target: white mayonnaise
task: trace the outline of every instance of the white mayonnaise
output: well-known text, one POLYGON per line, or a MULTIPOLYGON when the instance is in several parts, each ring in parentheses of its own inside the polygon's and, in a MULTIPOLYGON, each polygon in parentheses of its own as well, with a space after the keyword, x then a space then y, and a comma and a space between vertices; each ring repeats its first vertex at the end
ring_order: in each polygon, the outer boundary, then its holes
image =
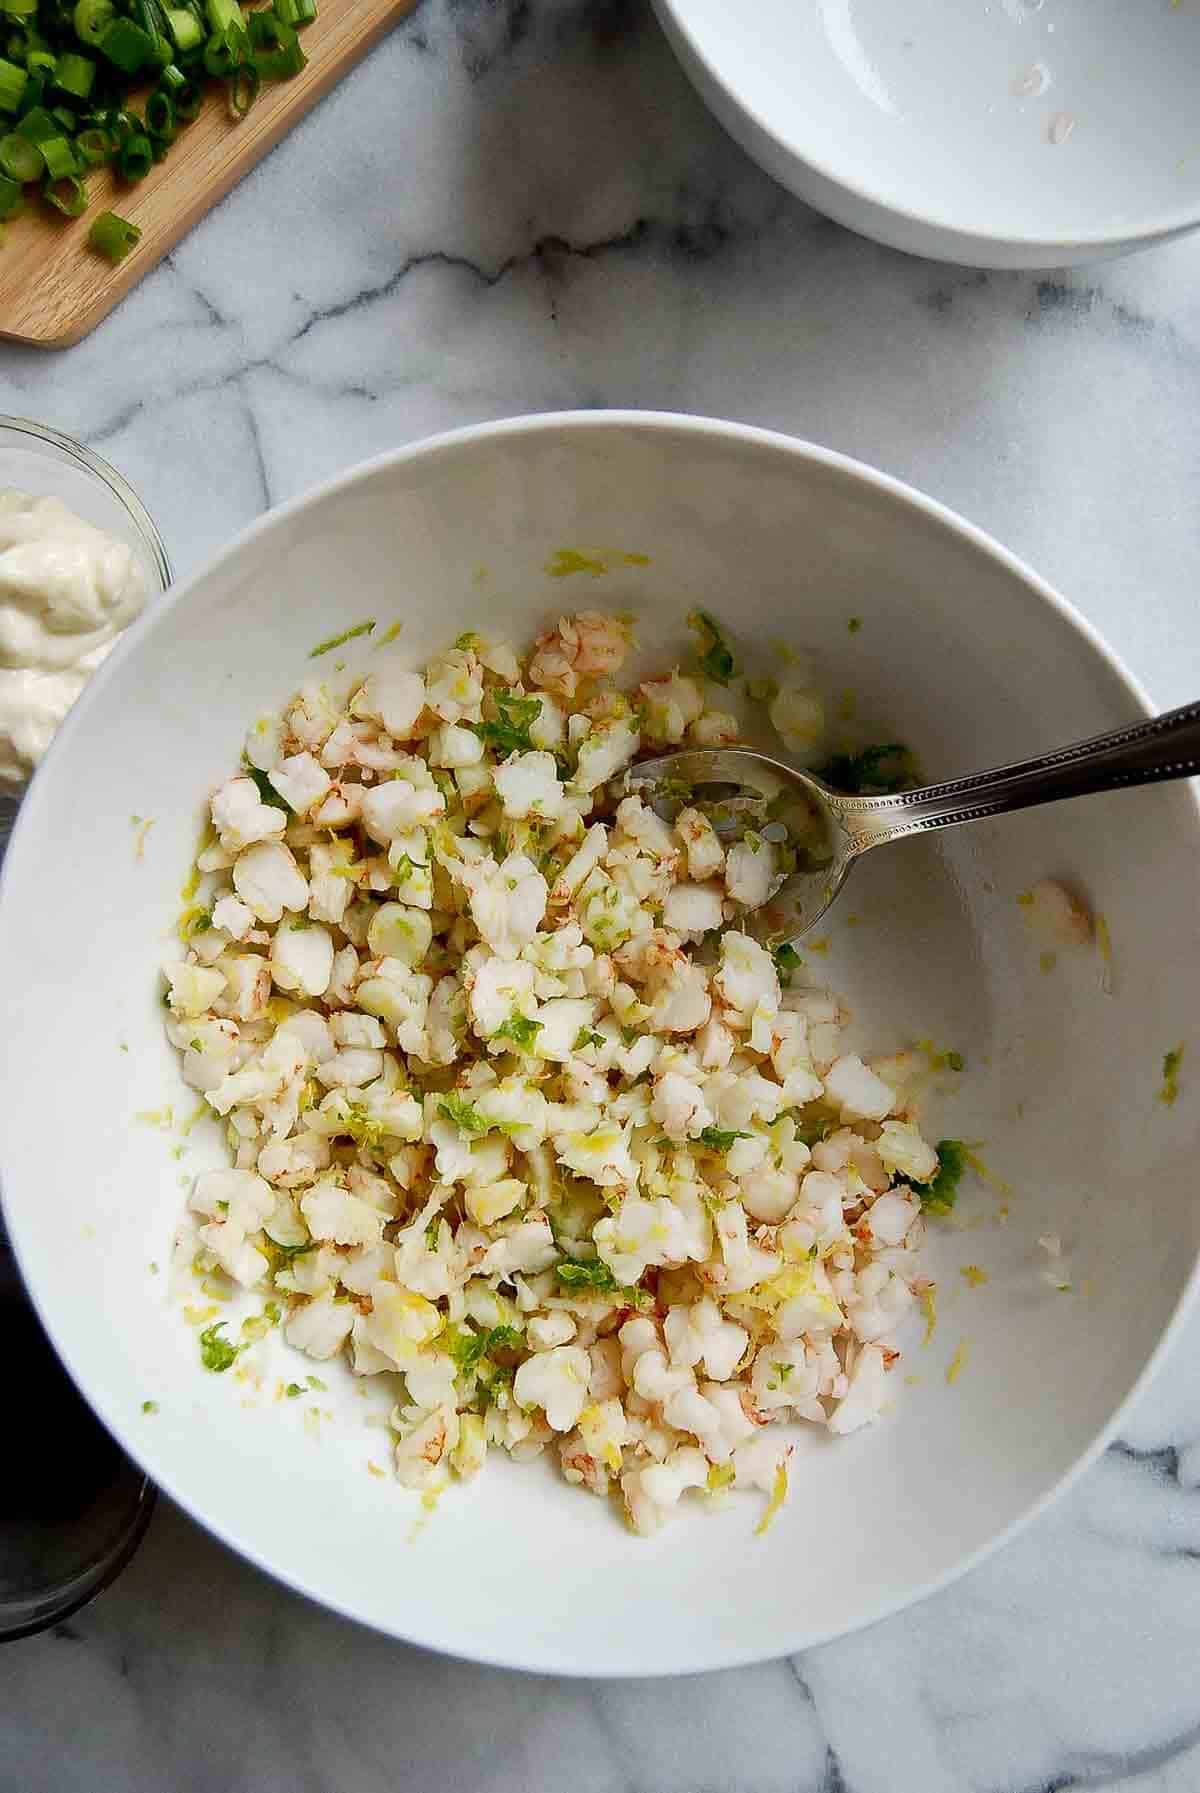
POLYGON ((48 747, 53 733, 119 634, 138 615, 146 599, 145 583, 132 548, 78 517, 56 498, 0 490, 0 781, 15 783, 27 778, 48 747))

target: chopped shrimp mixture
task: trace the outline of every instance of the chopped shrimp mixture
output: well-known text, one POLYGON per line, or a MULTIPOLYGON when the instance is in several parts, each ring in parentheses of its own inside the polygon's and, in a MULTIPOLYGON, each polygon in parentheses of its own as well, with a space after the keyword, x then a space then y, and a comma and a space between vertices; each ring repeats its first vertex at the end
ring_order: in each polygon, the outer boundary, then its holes
MULTIPOLYGON (((243 768, 215 791, 195 908, 184 918, 185 958, 167 967, 168 1036, 182 1054, 183 1076, 225 1124, 234 1165, 197 1176, 181 1246, 202 1270, 272 1296, 288 1343, 317 1361, 344 1355, 357 1377, 395 1376, 394 1471, 404 1486, 428 1492, 479 1471, 490 1447, 524 1460, 546 1452, 571 1484, 619 1500, 634 1531, 652 1533, 690 1491, 762 1490, 772 1513, 787 1493, 790 1421, 850 1434, 886 1406, 899 1329, 920 1293, 921 1191, 939 1164, 914 1122, 905 1055, 868 1062, 843 1045, 838 1000, 808 983, 794 951, 772 955, 741 930, 745 914, 771 896, 787 870, 786 850, 758 835, 724 844, 699 808, 685 808, 671 827, 619 783, 639 753, 736 739, 737 721, 709 704, 721 691, 676 669, 623 695, 614 683, 630 644, 619 620, 589 612, 558 622, 525 656, 469 634, 420 674, 381 658, 344 701, 315 683, 249 731, 243 768)), ((817 694, 796 690, 784 706, 789 729, 821 715, 817 694)))

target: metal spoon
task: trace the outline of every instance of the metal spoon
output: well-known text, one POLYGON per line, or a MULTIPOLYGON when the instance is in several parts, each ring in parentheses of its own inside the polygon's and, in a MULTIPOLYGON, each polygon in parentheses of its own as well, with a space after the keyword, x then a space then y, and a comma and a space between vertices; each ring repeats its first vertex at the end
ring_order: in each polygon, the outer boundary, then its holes
POLYGON ((690 805, 703 809, 723 836, 750 828, 797 844, 800 864, 768 902, 745 917, 746 930, 771 949, 809 932, 833 902, 855 861, 870 849, 910 835, 1095 792, 1200 774, 1200 704, 1191 704, 1137 725, 1121 728, 1058 751, 946 782, 883 796, 846 795, 833 790, 820 779, 753 749, 684 750, 635 765, 624 776, 625 791, 639 795, 669 821, 690 805))

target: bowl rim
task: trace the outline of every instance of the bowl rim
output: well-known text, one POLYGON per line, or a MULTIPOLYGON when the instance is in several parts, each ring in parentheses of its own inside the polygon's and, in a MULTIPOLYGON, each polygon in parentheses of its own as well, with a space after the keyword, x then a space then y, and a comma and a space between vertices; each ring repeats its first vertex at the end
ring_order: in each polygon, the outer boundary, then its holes
POLYGON ((55 451, 90 477, 104 484, 125 510, 148 552, 159 582, 160 593, 165 593, 171 585, 174 575, 166 546, 154 521, 132 486, 112 464, 87 446, 61 431, 32 419, 0 413, 0 435, 6 432, 27 437, 55 451))
MULTIPOLYGON (((676 35, 705 78, 778 153, 812 172, 815 176, 862 205, 869 206, 914 229, 954 240, 945 251, 914 246, 907 253, 957 261, 992 250, 1039 257, 1035 267, 1055 265, 1047 257, 1057 250, 1077 261, 1087 256, 1104 257, 1153 246, 1200 226, 1200 197, 1172 211, 1155 214, 1137 227, 1085 233, 1075 229, 1047 236, 1001 234, 973 229, 964 221, 935 210, 918 210, 907 204, 899 204, 878 189, 850 178, 837 166, 797 146, 761 108, 751 103, 700 45, 692 19, 691 0, 651 0, 669 39, 676 35)), ((867 226, 847 225, 865 235, 874 234, 867 226)), ((1002 264, 980 264, 1008 268, 1022 265, 1008 260, 1002 264)))
MULTIPOLYGON (((954 535, 1017 578, 1072 627, 1115 676, 1143 716, 1156 713, 1147 693, 1092 624, 1027 564, 952 509, 901 480, 838 451, 778 431, 692 414, 625 409, 534 413, 439 432, 366 459, 263 514, 134 622, 96 673, 57 735, 43 765, 65 754, 115 667, 140 648, 142 637, 250 545, 309 508, 382 474, 476 443, 498 438, 578 432, 595 435, 626 431, 711 438, 760 448, 837 472, 910 509, 954 535)), ((687 1656, 669 1668, 636 1654, 623 1664, 557 1661, 528 1650, 516 1656, 430 1641, 403 1628, 364 1617, 337 1598, 316 1590, 305 1574, 277 1568, 229 1527, 207 1521, 172 1471, 158 1464, 154 1438, 136 1430, 104 1389, 92 1387, 86 1364, 73 1362, 60 1347, 57 1325, 25 1272, 21 1227, 5 1194, 5 1136, 0 1133, 0 1203, 26 1291, 55 1350, 83 1396, 125 1451, 190 1519, 262 1573, 327 1610, 402 1643, 491 1667, 574 1678, 648 1678, 743 1667, 797 1653, 857 1632, 917 1604, 958 1580, 1016 1537, 1077 1481, 1109 1444, 1128 1410, 1154 1377, 1176 1339, 1200 1291, 1200 1253, 1151 1353, 1110 1415, 1078 1457, 1038 1498, 991 1538, 944 1571, 881 1601, 849 1623, 807 1634, 801 1629, 783 1652, 748 1646, 729 1647, 698 1636, 687 1656)), ((0 916, 6 890, 38 827, 44 781, 39 767, 21 809, 0 873, 0 916)), ((1186 784, 1200 836, 1200 793, 1194 780, 1186 784)))

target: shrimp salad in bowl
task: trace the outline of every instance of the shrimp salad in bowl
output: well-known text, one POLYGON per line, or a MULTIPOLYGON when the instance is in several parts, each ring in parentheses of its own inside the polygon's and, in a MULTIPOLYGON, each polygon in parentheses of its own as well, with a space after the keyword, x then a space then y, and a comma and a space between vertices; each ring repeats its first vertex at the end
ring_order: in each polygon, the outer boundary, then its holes
MULTIPOLYGON (((216 789, 180 932, 183 955, 166 966, 167 1031, 187 1082, 225 1127, 232 1163, 195 1177, 176 1263, 267 1299, 239 1339, 217 1323, 200 1334, 203 1363, 223 1370, 269 1326, 311 1360, 344 1358, 357 1378, 391 1377, 395 1477, 426 1496, 479 1471, 490 1448, 553 1461, 570 1484, 618 1503, 634 1532, 653 1533, 684 1499, 759 1490, 768 1519, 786 1497, 797 1422, 845 1435, 873 1421, 891 1399, 901 1328, 931 1287, 921 1271, 922 1210, 945 1208, 953 1166, 919 1132, 912 1053, 866 1060, 843 1041, 844 1012, 789 947, 773 955, 744 931, 746 916, 772 896, 793 863, 785 829, 723 840, 700 805, 683 807, 670 823, 620 785, 638 755, 738 740, 740 723, 722 707, 734 662, 717 623, 699 615, 700 672, 674 669, 622 690, 631 628, 617 617, 588 612, 562 619, 524 653, 471 632, 419 673, 385 646, 350 691, 306 683, 281 713, 252 720, 241 766, 216 789)), ((824 709, 801 678, 759 695, 789 750, 815 764, 824 709)))

